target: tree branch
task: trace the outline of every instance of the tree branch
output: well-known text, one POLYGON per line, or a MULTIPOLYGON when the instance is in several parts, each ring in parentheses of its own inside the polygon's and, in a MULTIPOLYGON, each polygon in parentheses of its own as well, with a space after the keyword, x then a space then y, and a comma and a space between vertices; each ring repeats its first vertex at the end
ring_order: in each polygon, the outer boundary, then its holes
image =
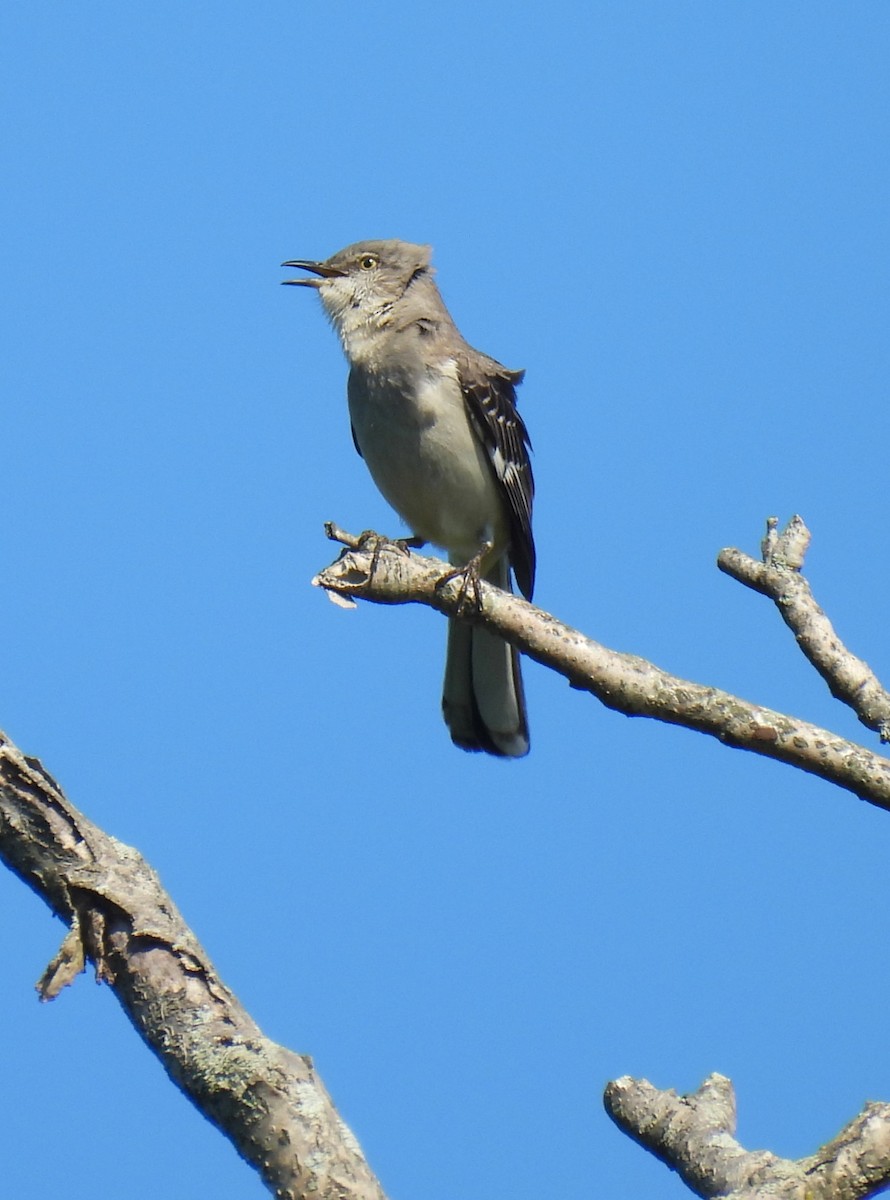
MULTIPOLYGON (((133 1024, 175 1082, 258 1171, 269 1189, 284 1200, 386 1200, 354 1137, 340 1119, 310 1060, 268 1040, 219 978, 206 954, 141 856, 101 831, 75 809, 36 759, 27 758, 0 733, 0 856, 71 928, 37 987, 43 999, 51 999, 92 960, 97 977, 111 986, 133 1024)), ((709 734, 732 746, 772 757, 842 786, 881 808, 890 809, 890 762, 825 730, 710 688, 674 677, 642 659, 608 650, 526 602, 481 582, 476 606, 471 606, 450 564, 408 553, 406 546, 366 534, 357 539, 331 526, 328 534, 348 547, 314 582, 340 603, 353 606, 357 597, 381 603, 420 602, 449 615, 481 622, 616 711, 658 719, 709 734)), ((749 1200, 767 1195, 813 1200, 861 1200, 890 1183, 890 1105, 871 1104, 834 1139, 810 1157, 796 1161, 746 1150, 735 1141, 735 1101, 730 1081, 714 1074, 690 1097, 625 1077, 608 1085, 603 1102, 618 1126, 677 1171, 697 1195, 749 1200)), ((778 540, 772 523, 762 566, 733 550, 721 553, 721 568, 774 598, 814 664, 868 725, 887 731, 886 696, 868 669, 844 649, 798 574, 809 533, 794 521, 778 540)))
POLYGON ((718 565, 726 574, 775 602, 784 621, 793 632, 802 651, 826 682, 833 696, 851 707, 864 725, 879 733, 882 742, 890 742, 890 697, 868 665, 847 649, 838 637, 831 623, 813 596, 808 582, 800 573, 811 536, 802 519, 795 515, 779 535, 777 517, 768 518, 766 535, 762 544, 762 563, 735 549, 724 549, 718 556, 718 565))
POLYGON ((736 1126, 735 1094, 729 1078, 712 1073, 694 1094, 680 1096, 673 1090, 661 1091, 647 1081, 624 1077, 606 1085, 604 1103, 608 1115, 627 1134, 678 1173, 690 1189, 702 1198, 724 1197, 728 1200, 754 1200, 763 1196, 785 1200, 864 1200, 890 1182, 890 1104, 870 1103, 842 1132, 812 1155, 799 1160, 783 1159, 767 1151, 747 1151, 733 1138, 736 1126))
POLYGON ((209 959, 150 867, 136 851, 104 833, 75 809, 36 759, 26 757, 0 733, 0 856, 70 927, 60 951, 37 985, 42 999, 51 999, 83 969, 87 958, 94 963, 97 978, 110 985, 135 1028, 162 1063, 169 1076, 260 1174, 268 1189, 283 1200, 384 1200, 384 1193, 371 1172, 354 1137, 338 1115, 310 1059, 268 1040, 216 973, 209 959))
POLYGON ((352 604, 355 597, 383 604, 422 603, 448 615, 473 620, 497 632, 539 662, 563 675, 575 689, 589 691, 608 707, 629 716, 645 716, 708 734, 727 745, 781 761, 835 784, 881 808, 890 810, 890 760, 818 726, 746 701, 721 690, 675 677, 641 658, 608 649, 526 601, 483 582, 479 584, 480 610, 467 612, 451 566, 439 560, 408 553, 403 544, 389 542, 369 532, 356 538, 330 525, 327 534, 347 547, 338 559, 312 580, 343 603, 352 604))

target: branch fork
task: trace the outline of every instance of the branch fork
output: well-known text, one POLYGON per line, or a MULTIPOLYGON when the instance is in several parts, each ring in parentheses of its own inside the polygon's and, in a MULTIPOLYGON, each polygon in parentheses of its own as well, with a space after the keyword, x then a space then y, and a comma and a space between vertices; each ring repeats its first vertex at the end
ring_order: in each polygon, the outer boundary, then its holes
POLYGON ((735 1139, 736 1119, 735 1093, 729 1079, 717 1073, 710 1075, 694 1093, 679 1096, 674 1090, 660 1090, 647 1081, 623 1077, 608 1084, 603 1097, 606 1111, 619 1128, 678 1173, 690 1189, 705 1200, 721 1196, 725 1200, 759 1200, 767 1197, 785 1200, 865 1200, 890 1182, 890 1104, 870 1103, 838 1135, 810 1156, 797 1160, 783 1159, 768 1151, 748 1151, 735 1139))

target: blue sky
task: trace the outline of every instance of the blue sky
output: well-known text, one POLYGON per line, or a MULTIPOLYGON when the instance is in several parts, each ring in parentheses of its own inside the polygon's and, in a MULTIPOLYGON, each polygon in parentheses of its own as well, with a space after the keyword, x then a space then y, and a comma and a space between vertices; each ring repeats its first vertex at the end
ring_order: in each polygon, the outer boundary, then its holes
MULTIPOLYGON (((744 1143, 795 1156, 810 1152, 871 1099, 890 1099, 890 1071, 880 1051, 890 977, 886 941, 888 817, 825 784, 678 730, 615 716, 533 663, 525 670, 534 748, 517 764, 464 755, 451 746, 438 714, 445 625, 425 609, 335 609, 308 581, 333 555, 321 523, 401 532, 351 447, 342 356, 312 294, 279 287, 282 259, 325 256, 355 239, 394 236, 433 244, 443 295, 469 341, 527 375, 519 399, 536 448, 538 603, 608 645, 860 739, 859 728, 806 665, 772 607, 716 571, 722 545, 756 551, 767 515, 801 512, 814 534, 807 574, 842 636, 888 681, 887 550, 890 12, 884 4, 723 2, 419 6, 51 3, 7 4, 0 20, 4 257, 4 645, 0 727, 49 768, 88 816, 150 859, 225 978, 269 1035, 309 1054, 392 1197, 562 1197, 681 1197, 682 1184, 610 1125, 599 1102, 605 1081, 627 1072, 687 1091, 716 1069, 735 1079, 744 1143)), ((39 1006, 31 989, 64 932, 17 879, 0 875, 4 1177, 9 1194, 107 1195, 227 1198, 264 1194, 230 1147, 182 1098, 132 1032, 109 992, 85 977, 51 1006, 39 1006)))

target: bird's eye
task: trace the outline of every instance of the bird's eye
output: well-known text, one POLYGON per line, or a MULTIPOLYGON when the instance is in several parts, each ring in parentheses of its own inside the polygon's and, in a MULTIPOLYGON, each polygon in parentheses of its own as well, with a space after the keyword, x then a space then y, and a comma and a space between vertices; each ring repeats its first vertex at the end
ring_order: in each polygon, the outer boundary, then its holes
POLYGON ((359 260, 359 265, 362 270, 370 270, 377 266, 379 261, 376 255, 370 254, 365 254, 359 260))

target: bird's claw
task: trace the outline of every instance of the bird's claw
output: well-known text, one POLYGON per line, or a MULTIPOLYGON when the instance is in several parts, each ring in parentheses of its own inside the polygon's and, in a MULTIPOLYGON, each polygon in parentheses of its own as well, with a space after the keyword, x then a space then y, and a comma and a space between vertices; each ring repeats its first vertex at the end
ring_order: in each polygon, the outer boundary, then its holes
POLYGON ((492 548, 492 542, 485 542, 478 551, 464 566, 455 568, 438 580, 435 586, 437 591, 453 580, 461 579, 457 600, 456 615, 461 616, 478 615, 483 611, 483 604, 480 588, 481 578, 481 564, 492 548))

